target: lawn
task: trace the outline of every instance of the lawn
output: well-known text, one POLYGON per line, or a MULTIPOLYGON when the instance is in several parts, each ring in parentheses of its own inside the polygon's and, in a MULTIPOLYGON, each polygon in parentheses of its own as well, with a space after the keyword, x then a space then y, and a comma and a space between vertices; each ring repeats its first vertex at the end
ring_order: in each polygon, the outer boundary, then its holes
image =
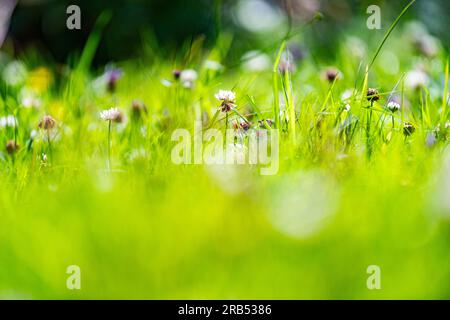
POLYGON ((443 46, 431 47, 429 42, 414 50, 413 44, 429 36, 401 19, 383 43, 388 28, 375 34, 367 29, 358 38, 349 32, 339 43, 332 63, 319 62, 310 54, 298 61, 292 46, 298 33, 271 39, 273 44, 231 61, 234 33, 223 31, 212 46, 204 46, 200 37, 169 57, 150 38, 140 57, 102 67, 91 64, 105 25, 111 17, 106 13, 100 17, 83 50, 63 66, 52 62, 37 50, 16 57, 1 55, 0 65, 0 298, 63 299, 95 298, 158 299, 439 299, 450 298, 450 186, 448 54, 443 46), (277 132, 279 138, 270 142, 272 157, 277 149, 277 171, 261 175, 264 163, 220 164, 195 163, 193 139, 187 163, 175 163, 173 133, 180 129, 194 137, 196 122, 202 132, 212 128, 224 136, 235 133, 231 143, 223 142, 227 152, 248 156, 251 132, 277 132), (68 266, 78 265, 82 283, 79 290, 67 288, 68 266), (368 288, 368 266, 379 266, 380 288, 368 288))

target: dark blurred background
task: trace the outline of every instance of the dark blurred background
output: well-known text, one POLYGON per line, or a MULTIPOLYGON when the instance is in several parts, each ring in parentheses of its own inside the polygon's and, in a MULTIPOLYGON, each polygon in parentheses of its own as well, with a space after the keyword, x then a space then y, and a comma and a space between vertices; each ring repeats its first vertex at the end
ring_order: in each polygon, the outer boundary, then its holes
MULTIPOLYGON (((409 1, 350 0, 169 0, 20 0, 11 18, 7 42, 17 52, 32 47, 48 53, 55 61, 65 62, 69 54, 81 51, 98 16, 105 10, 110 10, 113 15, 105 30, 96 58, 96 63, 125 59, 138 55, 142 47, 143 35, 152 34, 162 48, 169 50, 180 48, 182 44, 200 35, 205 35, 205 46, 213 44, 219 30, 234 30, 235 37, 234 42, 241 43, 242 51, 248 50, 269 36, 283 33, 290 21, 294 26, 303 24, 314 16, 315 12, 319 11, 323 13, 324 19, 310 30, 310 37, 314 37, 314 45, 330 51, 342 32, 359 18, 359 26, 367 17, 366 10, 369 5, 376 4, 382 8, 383 31, 387 29, 395 17, 409 1), (81 7, 82 21, 82 29, 78 31, 69 31, 66 27, 66 9, 71 3, 81 7), (287 18, 286 12, 290 13, 291 20, 287 18)), ((420 20, 434 36, 438 37, 447 49, 450 38, 448 31, 448 21, 450 13, 450 0, 418 0, 409 14, 407 18, 420 20)), ((0 0, 0 4, 7 4, 16 0, 0 0)), ((0 10, 6 11, 0 5, 0 10)))

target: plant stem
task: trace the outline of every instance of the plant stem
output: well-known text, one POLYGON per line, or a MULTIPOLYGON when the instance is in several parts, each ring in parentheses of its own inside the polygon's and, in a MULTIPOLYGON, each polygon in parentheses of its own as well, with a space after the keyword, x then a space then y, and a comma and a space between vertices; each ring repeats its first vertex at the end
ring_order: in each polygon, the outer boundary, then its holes
POLYGON ((108 144, 107 148, 108 154, 108 171, 111 171, 111 133, 112 121, 110 120, 108 124, 108 144))

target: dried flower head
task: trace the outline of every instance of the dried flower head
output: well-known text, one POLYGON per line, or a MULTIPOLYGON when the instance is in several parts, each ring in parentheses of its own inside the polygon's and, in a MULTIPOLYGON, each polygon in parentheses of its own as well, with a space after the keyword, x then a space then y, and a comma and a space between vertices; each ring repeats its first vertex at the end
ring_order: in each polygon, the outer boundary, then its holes
POLYGON ((340 72, 339 70, 333 67, 325 70, 324 75, 325 79, 330 82, 334 82, 335 80, 339 78, 340 72))
POLYGON ((236 121, 233 125, 234 129, 238 130, 241 129, 245 131, 249 130, 251 126, 251 124, 247 121, 236 121))
POLYGON ((373 88, 368 88, 366 96, 367 96, 367 100, 371 102, 377 101, 381 98, 380 97, 378 90, 373 88))
POLYGON ((110 109, 100 112, 100 118, 105 121, 109 121, 119 123, 123 122, 123 113, 117 108, 110 108, 110 109))
POLYGON ((147 107, 142 101, 138 100, 134 100, 132 103, 131 107, 132 113, 133 118, 138 119, 142 117, 144 115, 142 114, 147 114, 147 107))
POLYGON ((19 147, 19 145, 13 140, 11 140, 7 142, 6 146, 6 150, 8 154, 12 155, 18 151, 19 147))
POLYGON ((56 125, 56 121, 53 117, 49 115, 45 115, 40 121, 38 125, 39 128, 41 129, 48 130, 53 129, 56 125))
POLYGON ((391 112, 394 113, 399 110, 400 110, 400 104, 397 103, 393 101, 391 101, 387 104, 386 108, 391 112))
POLYGON ((415 132, 415 128, 414 125, 408 122, 405 122, 403 128, 403 133, 405 136, 409 136, 413 134, 415 132))
POLYGON ((117 85, 117 83, 119 80, 123 75, 123 71, 120 69, 111 68, 106 70, 105 75, 107 86, 108 91, 112 93, 115 92, 117 85))
POLYGON ((176 69, 172 71, 173 78, 176 80, 179 80, 180 77, 182 72, 181 70, 176 69))

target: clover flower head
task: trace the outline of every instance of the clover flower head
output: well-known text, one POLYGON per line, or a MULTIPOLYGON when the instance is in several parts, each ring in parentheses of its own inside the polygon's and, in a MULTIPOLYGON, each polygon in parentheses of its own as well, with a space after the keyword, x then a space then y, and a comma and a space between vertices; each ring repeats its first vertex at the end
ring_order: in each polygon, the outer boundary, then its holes
POLYGON ((408 122, 405 122, 403 128, 403 133, 405 136, 409 136, 413 134, 415 132, 415 128, 413 124, 408 122))
POLYGON ((123 76, 123 72, 121 69, 111 68, 106 70, 105 75, 107 86, 108 91, 112 93, 113 92, 116 90, 117 84, 117 83, 122 76, 123 76))
POLYGON ((381 98, 380 97, 378 90, 373 88, 368 88, 366 96, 367 96, 367 100, 371 102, 377 101, 381 98))
POLYGON ((234 103, 236 99, 236 96, 234 92, 233 91, 225 90, 220 90, 215 96, 215 97, 217 100, 229 103, 234 103))
POLYGON ((331 67, 324 71, 324 76, 327 81, 332 82, 339 78, 340 76, 340 72, 337 68, 331 67))
POLYGON ((397 102, 391 101, 387 104, 386 108, 391 112, 394 113, 399 110, 400 110, 400 106, 397 102))
POLYGON ((111 109, 101 111, 100 114, 100 118, 105 121, 109 121, 113 122, 120 123, 123 121, 123 113, 117 108, 109 108, 111 109))
POLYGON ((40 121, 38 125, 39 128, 41 129, 48 130, 53 129, 56 125, 56 121, 53 117, 49 115, 45 115, 40 121))
POLYGON ((17 124, 17 120, 15 116, 11 115, 7 115, 9 116, 1 117, 0 120, 0 128, 4 128, 8 127, 15 128, 17 124))
POLYGON ((181 72, 179 76, 179 77, 182 84, 185 88, 192 89, 194 86, 196 79, 197 81, 198 76, 197 72, 195 70, 191 69, 187 69, 182 71, 181 72))

